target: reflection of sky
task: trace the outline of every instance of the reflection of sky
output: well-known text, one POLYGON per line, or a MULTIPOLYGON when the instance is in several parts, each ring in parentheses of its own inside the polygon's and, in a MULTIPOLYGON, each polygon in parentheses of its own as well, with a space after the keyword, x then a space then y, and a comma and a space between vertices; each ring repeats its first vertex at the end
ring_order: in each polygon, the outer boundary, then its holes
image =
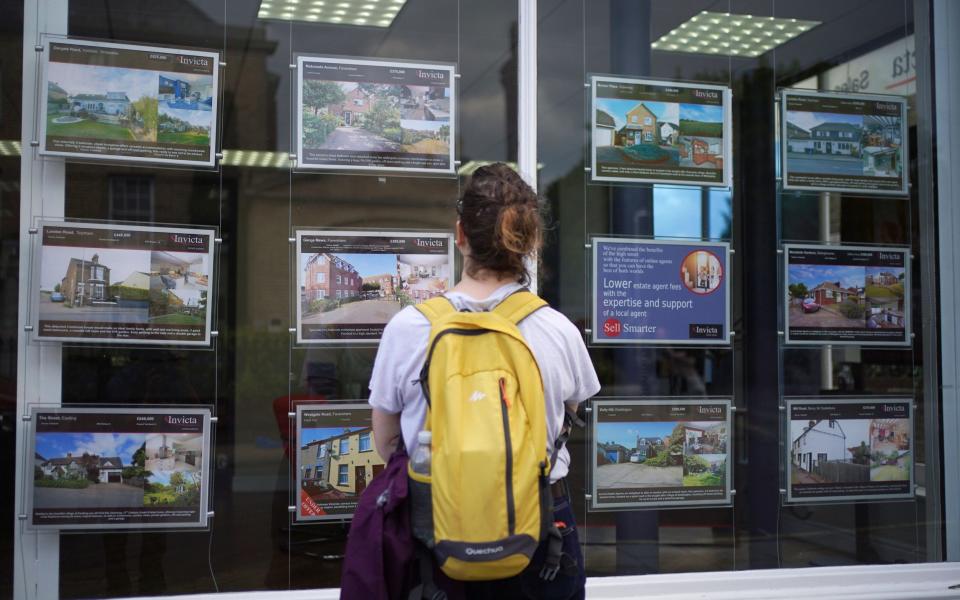
POLYGON ((82 93, 104 95, 108 92, 125 92, 130 101, 135 101, 143 96, 158 97, 159 77, 158 72, 135 69, 49 62, 48 80, 56 83, 71 95, 82 93))
POLYGON ((301 431, 301 438, 300 442, 301 446, 306 445, 312 442, 329 438, 340 435, 347 431, 357 431, 366 427, 331 427, 329 428, 303 428, 301 431))
POLYGON ((66 274, 70 259, 74 258, 90 261, 95 253, 99 256, 100 265, 110 268, 110 285, 122 282, 134 272, 150 272, 150 251, 92 248, 45 246, 42 251, 41 277, 40 286, 41 290, 52 291, 56 284, 60 284, 66 274))
POLYGON ((130 466, 133 460, 132 455, 145 441, 145 434, 76 433, 48 432, 36 434, 36 452, 46 459, 64 458, 68 452, 75 456, 81 456, 85 453, 102 457, 119 457, 124 466, 130 466))
POLYGON ((799 111, 787 111, 787 121, 808 131, 813 127, 820 124, 829 122, 838 123, 848 123, 859 127, 862 126, 863 119, 861 115, 799 111))
POLYGON ((669 103, 603 98, 598 98, 596 102, 598 108, 614 118, 618 130, 626 124, 626 113, 633 109, 640 104, 644 104, 656 117, 659 122, 669 122, 679 126, 678 113, 678 105, 674 103, 669 103))
POLYGON ((867 276, 871 275, 878 276, 883 273, 890 273, 898 277, 904 273, 904 268, 894 267, 867 267, 865 270, 867 276))
POLYGON ((720 123, 723 119, 723 110, 721 106, 693 104, 680 104, 680 118, 686 120, 693 120, 705 122, 715 122, 720 123))
POLYGON ((865 282, 864 268, 855 266, 823 265, 789 265, 788 284, 804 283, 809 290, 824 282, 835 282, 839 281, 842 287, 852 287, 856 288, 863 287, 865 282))
POLYGON ((597 428, 597 443, 616 443, 628 448, 636 448, 637 437, 662 438, 669 436, 677 424, 676 422, 617 422, 613 423, 600 423, 597 428))
POLYGON ((681 237, 701 237, 701 193, 699 188, 683 188, 659 186, 654 186, 654 235, 658 236, 681 237))
POLYGON ((206 127, 210 127, 213 114, 211 110, 199 110, 177 109, 171 108, 164 102, 160 102, 158 109, 160 114, 164 114, 187 122, 194 126, 206 127))

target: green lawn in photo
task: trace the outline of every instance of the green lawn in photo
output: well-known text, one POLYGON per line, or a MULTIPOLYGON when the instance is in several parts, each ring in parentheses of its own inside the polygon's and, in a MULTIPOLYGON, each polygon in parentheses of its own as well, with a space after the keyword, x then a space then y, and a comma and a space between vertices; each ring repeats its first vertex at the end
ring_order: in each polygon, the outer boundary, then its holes
POLYGON ((182 144, 186 145, 209 146, 210 139, 208 134, 204 134, 193 132, 158 132, 157 139, 158 143, 182 144))
POLYGON ((900 467, 896 465, 884 465, 882 466, 871 469, 870 481, 904 481, 910 479, 906 467, 900 467))
POLYGON ((157 505, 171 504, 177 499, 177 494, 169 488, 164 487, 164 488, 158 491, 145 491, 143 504, 146 506, 157 505))
POLYGON ((156 325, 205 325, 205 317, 176 313, 171 314, 163 315, 150 318, 150 323, 156 325))
POLYGON ((64 115, 48 115, 47 122, 47 136, 94 138, 104 140, 114 140, 131 141, 135 139, 132 133, 128 128, 113 124, 99 122, 87 119, 74 123, 61 124, 53 122, 55 118, 64 115))
POLYGON ((679 135, 684 136, 694 136, 718 138, 723 138, 723 122, 706 122, 693 120, 681 119, 679 125, 679 135))
POLYGON ((709 472, 705 472, 699 474, 683 475, 683 487, 720 486, 724 484, 720 476, 709 472))
POLYGON ((871 285, 866 287, 866 296, 869 298, 897 298, 903 296, 903 283, 899 283, 889 286, 881 286, 871 285))

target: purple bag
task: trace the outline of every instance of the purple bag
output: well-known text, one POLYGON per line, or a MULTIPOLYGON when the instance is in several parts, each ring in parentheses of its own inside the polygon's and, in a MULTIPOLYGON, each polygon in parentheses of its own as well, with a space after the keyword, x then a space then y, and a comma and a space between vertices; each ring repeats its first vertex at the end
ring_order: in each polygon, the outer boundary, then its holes
POLYGON ((374 478, 362 493, 349 531, 341 579, 341 599, 395 600, 405 599, 416 582, 414 543, 410 525, 408 494, 407 455, 402 445, 391 456, 385 470, 374 478))

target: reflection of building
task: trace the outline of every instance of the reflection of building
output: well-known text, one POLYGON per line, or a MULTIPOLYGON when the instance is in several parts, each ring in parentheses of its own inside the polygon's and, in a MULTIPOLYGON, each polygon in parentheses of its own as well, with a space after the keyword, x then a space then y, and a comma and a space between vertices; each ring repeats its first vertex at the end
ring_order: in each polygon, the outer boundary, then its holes
POLYGON ((360 494, 371 480, 385 468, 385 461, 381 459, 376 451, 372 428, 368 427, 311 442, 300 447, 301 482, 304 487, 314 486, 334 488, 342 492, 353 494, 360 494))
POLYGON ((594 133, 594 146, 597 147, 611 146, 615 145, 616 133, 616 126, 614 118, 605 111, 597 109, 596 113, 594 133))
POLYGON ((847 459, 846 436, 839 422, 835 420, 822 420, 818 421, 810 421, 801 434, 792 442, 791 453, 793 465, 808 472, 821 465, 831 461, 843 461, 847 459))
POLYGON ((71 258, 68 267, 67 272, 61 282, 61 291, 67 304, 73 306, 77 306, 107 301, 108 297, 107 293, 110 285, 110 268, 100 264, 99 255, 95 254, 90 261, 75 258, 71 258))
POLYGON ((363 282, 356 268, 351 264, 332 254, 321 253, 311 256, 304 267, 303 294, 305 300, 309 301, 332 298, 339 299, 358 297, 363 282))
POLYGON ((659 137, 657 117, 651 110, 641 103, 626 113, 626 123, 617 133, 617 145, 624 146, 643 144, 659 144, 659 137))
POLYGON ((95 113, 120 116, 128 114, 130 107, 130 101, 125 92, 108 92, 104 95, 96 94, 80 94, 68 97, 72 111, 77 112, 82 110, 91 113, 95 113))
POLYGON ((813 141, 813 152, 821 154, 854 155, 859 155, 861 128, 855 125, 847 123, 828 122, 814 126, 811 130, 813 141))

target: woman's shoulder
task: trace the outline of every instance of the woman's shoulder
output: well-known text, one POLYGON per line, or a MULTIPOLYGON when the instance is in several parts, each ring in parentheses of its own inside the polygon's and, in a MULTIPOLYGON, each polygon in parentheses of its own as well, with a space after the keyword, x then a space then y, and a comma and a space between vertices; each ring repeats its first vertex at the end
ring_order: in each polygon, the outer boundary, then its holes
POLYGON ((384 336, 398 336, 402 338, 420 331, 424 329, 429 330, 430 325, 428 319, 414 306, 410 305, 402 309, 389 320, 384 331, 384 336))
POLYGON ((579 328, 565 315, 551 306, 548 305, 536 311, 528 317, 530 324, 538 329, 561 336, 566 341, 577 340, 582 341, 582 335, 579 328))

